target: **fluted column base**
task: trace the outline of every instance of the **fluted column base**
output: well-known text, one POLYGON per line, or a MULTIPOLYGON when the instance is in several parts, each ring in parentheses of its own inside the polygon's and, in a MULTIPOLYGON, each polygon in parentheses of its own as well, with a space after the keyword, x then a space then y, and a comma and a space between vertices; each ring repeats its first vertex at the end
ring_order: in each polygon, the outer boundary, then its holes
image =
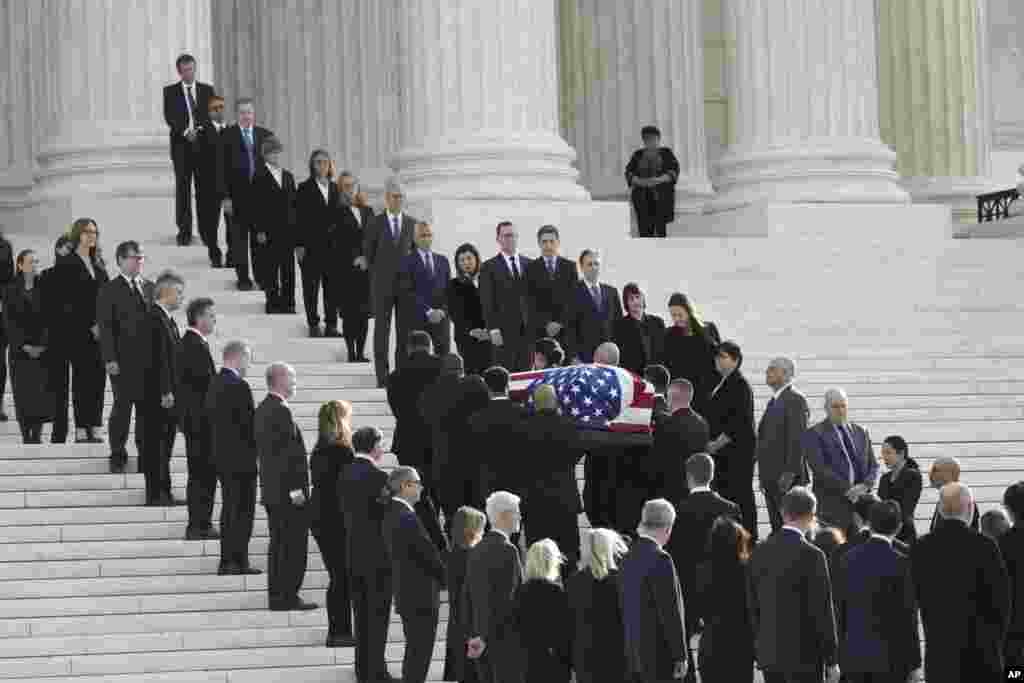
POLYGON ((790 144, 777 144, 747 148, 732 147, 717 163, 714 181, 718 194, 709 204, 710 211, 725 211, 752 204, 769 202, 802 203, 906 203, 911 201, 907 191, 900 186, 895 168, 896 154, 876 139, 831 138, 803 139, 790 144))

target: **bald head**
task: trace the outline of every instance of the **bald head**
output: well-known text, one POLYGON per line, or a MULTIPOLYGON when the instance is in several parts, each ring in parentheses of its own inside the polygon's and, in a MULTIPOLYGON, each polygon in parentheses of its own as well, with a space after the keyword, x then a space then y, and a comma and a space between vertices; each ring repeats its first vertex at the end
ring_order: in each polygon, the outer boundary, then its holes
POLYGON ((612 366, 618 366, 620 361, 620 349, 614 342, 604 342, 597 347, 594 354, 594 362, 600 364, 612 366))
POLYGON ((951 456, 938 456, 933 463, 929 473, 929 478, 933 488, 941 488, 945 485, 959 481, 961 473, 960 463, 957 459, 951 456))
POLYGON ((974 511, 974 499, 970 489, 967 485, 957 482, 944 485, 940 491, 940 514, 945 519, 958 519, 966 524, 970 524, 972 520, 974 511))

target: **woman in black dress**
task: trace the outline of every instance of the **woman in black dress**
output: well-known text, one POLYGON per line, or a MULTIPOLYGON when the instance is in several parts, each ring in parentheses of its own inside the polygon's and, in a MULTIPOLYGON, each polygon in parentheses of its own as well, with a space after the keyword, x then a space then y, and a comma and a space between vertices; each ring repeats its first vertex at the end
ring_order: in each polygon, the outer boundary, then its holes
POLYGON ((718 383, 719 379, 715 365, 716 349, 721 340, 715 323, 703 321, 690 300, 685 294, 677 292, 671 295, 668 304, 672 324, 665 333, 662 362, 670 372, 671 379, 685 378, 691 382, 694 388, 692 408, 703 416, 710 393, 718 383))
POLYGON ((646 314, 646 296, 636 283, 630 282, 623 287, 622 296, 627 315, 615 323, 613 330, 613 340, 620 348, 620 366, 642 377, 647 366, 661 359, 665 333, 665 324, 663 319, 658 316, 646 314))
POLYGON ((520 587, 518 597, 518 617, 520 637, 523 646, 525 683, 569 683, 571 675, 572 647, 572 620, 566 593, 559 581, 560 572, 564 559, 556 543, 550 539, 543 539, 532 544, 527 553, 524 574, 524 582, 520 587))
POLYGON ((670 148, 660 146, 661 136, 659 129, 654 126, 644 126, 641 131, 644 147, 633 154, 625 170, 625 179, 631 191, 631 199, 637 218, 639 236, 644 237, 666 237, 666 224, 674 221, 675 205, 675 187, 680 170, 679 162, 670 148))
POLYGON ((4 320, 10 344, 10 356, 15 408, 24 443, 41 443, 42 424, 52 418, 53 398, 49 392, 48 370, 44 356, 47 344, 46 320, 37 273, 37 262, 35 252, 26 249, 17 256, 17 274, 4 293, 4 320))
POLYGON ((329 576, 327 595, 328 630, 326 647, 348 647, 354 644, 347 558, 345 553, 347 535, 339 498, 339 481, 342 470, 355 459, 351 444, 352 429, 351 425, 352 407, 347 401, 332 400, 324 404, 319 411, 319 440, 310 457, 312 492, 309 504, 310 516, 310 530, 316 541, 329 576))
POLYGON ((896 538, 911 546, 917 541, 915 521, 915 512, 922 493, 923 478, 918 465, 909 455, 909 449, 905 440, 899 436, 890 436, 884 440, 881 450, 881 456, 889 470, 880 477, 878 488, 879 498, 883 500, 893 500, 899 503, 903 514, 903 525, 896 538))
POLYGON ((446 640, 446 654, 443 677, 443 681, 457 681, 461 683, 477 683, 478 679, 477 667, 467 659, 468 623, 468 615, 464 613, 463 598, 468 554, 482 539, 486 522, 486 515, 475 508, 464 506, 459 508, 453 516, 451 532, 452 548, 448 553, 446 562, 449 603, 449 613, 446 640))
POLYGON ((700 612, 704 622, 698 659, 701 678, 705 683, 750 683, 754 677, 754 636, 747 603, 748 565, 752 549, 751 535, 740 525, 728 517, 719 517, 712 527, 709 539, 709 559, 698 567, 698 595, 702 603, 700 612))
POLYGON ((480 374, 492 364, 492 347, 483 317, 478 280, 481 262, 478 250, 471 244, 465 243, 455 251, 456 277, 451 280, 448 287, 448 298, 451 318, 455 328, 454 337, 457 349, 462 356, 467 374, 480 374))
POLYGON ((628 550, 620 536, 612 530, 599 528, 591 531, 583 536, 582 568, 570 578, 567 588, 570 608, 574 619, 572 664, 578 683, 619 683, 627 679, 626 674, 624 631, 619 596, 618 560, 628 550))
POLYGON ((369 363, 365 353, 371 310, 369 274, 363 252, 364 229, 373 218, 373 211, 369 206, 366 194, 358 190, 355 178, 350 172, 343 171, 338 177, 339 197, 339 216, 336 233, 330 245, 332 260, 338 264, 339 276, 333 279, 333 303, 338 309, 343 325, 342 335, 346 343, 349 362, 369 363))

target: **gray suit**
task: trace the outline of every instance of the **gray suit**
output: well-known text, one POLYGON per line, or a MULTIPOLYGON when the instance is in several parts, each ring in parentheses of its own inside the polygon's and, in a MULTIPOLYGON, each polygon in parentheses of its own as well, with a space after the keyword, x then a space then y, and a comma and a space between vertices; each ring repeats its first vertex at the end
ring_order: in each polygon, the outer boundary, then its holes
MULTIPOLYGON (((412 250, 416 220, 405 214, 401 214, 401 224, 398 239, 394 239, 387 211, 374 217, 364 228, 363 249, 370 275, 374 323, 374 356, 376 373, 379 384, 383 384, 390 371, 388 356, 388 349, 393 311, 399 306, 398 274, 404 259, 412 250)), ((396 344, 396 368, 404 354, 406 341, 399 336, 396 344)))
POLYGON ((870 437, 866 429, 854 423, 847 424, 853 445, 853 452, 848 454, 834 425, 827 418, 804 432, 804 447, 805 457, 813 474, 813 491, 818 501, 818 516, 823 522, 846 531, 852 526, 853 504, 846 498, 846 494, 854 484, 865 484, 869 491, 874 489, 877 482, 879 465, 876 459, 870 437), (846 466, 852 466, 852 476, 846 477, 846 466))
POLYGON ((809 411, 806 399, 802 393, 790 385, 768 404, 758 426, 756 454, 760 484, 763 491, 772 529, 776 531, 782 526, 781 499, 788 487, 784 489, 779 483, 783 474, 793 474, 793 480, 790 486, 806 484, 809 480, 801 439, 808 426, 809 411))

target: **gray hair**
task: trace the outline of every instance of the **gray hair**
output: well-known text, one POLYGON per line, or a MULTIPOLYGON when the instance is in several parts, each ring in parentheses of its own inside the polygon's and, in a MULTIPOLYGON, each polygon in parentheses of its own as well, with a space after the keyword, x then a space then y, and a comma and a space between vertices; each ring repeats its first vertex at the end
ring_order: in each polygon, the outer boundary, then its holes
POLYGON ((265 370, 265 377, 268 388, 273 388, 274 378, 282 374, 286 374, 294 369, 289 364, 279 361, 271 363, 265 370))
POLYGON ((795 376, 796 368, 794 361, 785 357, 778 357, 771 360, 767 368, 773 368, 781 370, 786 382, 792 381, 795 376))
POLYGON ((848 401, 848 396, 843 388, 833 387, 828 389, 827 389, 824 395, 824 407, 826 411, 830 410, 833 402, 838 399, 848 401))
POLYGON ((231 340, 223 347, 222 356, 225 360, 231 357, 241 357, 245 352, 250 351, 250 347, 245 341, 239 340, 231 340))
POLYGON ((493 523, 499 514, 507 512, 516 512, 519 508, 521 497, 507 491, 497 491, 490 494, 486 501, 486 511, 488 519, 493 523))
POLYGON ((385 193, 396 194, 403 194, 403 188, 400 180, 398 176, 393 176, 388 178, 385 184, 385 193))
POLYGON ((640 524, 641 528, 649 531, 666 530, 671 529, 674 524, 676 517, 676 512, 674 506, 666 499, 661 498, 646 501, 643 506, 642 511, 642 518, 640 524))
POLYGON ((392 493, 396 495, 400 492, 402 487, 405 483, 419 480, 419 474, 415 468, 408 466, 399 466, 392 470, 388 477, 388 486, 392 493))
POLYGON ((607 341, 600 344, 595 351, 594 356, 594 362, 606 365, 614 366, 618 366, 620 362, 620 348, 613 342, 607 341))
POLYGON ((613 530, 602 528, 596 528, 585 534, 582 539, 582 567, 589 571, 596 580, 604 580, 617 566, 618 560, 628 549, 625 543, 619 534, 613 530))
POLYGON ((155 282, 154 291, 154 298, 158 298, 162 290, 174 286, 185 287, 185 282, 184 278, 173 270, 165 270, 159 274, 155 282))

